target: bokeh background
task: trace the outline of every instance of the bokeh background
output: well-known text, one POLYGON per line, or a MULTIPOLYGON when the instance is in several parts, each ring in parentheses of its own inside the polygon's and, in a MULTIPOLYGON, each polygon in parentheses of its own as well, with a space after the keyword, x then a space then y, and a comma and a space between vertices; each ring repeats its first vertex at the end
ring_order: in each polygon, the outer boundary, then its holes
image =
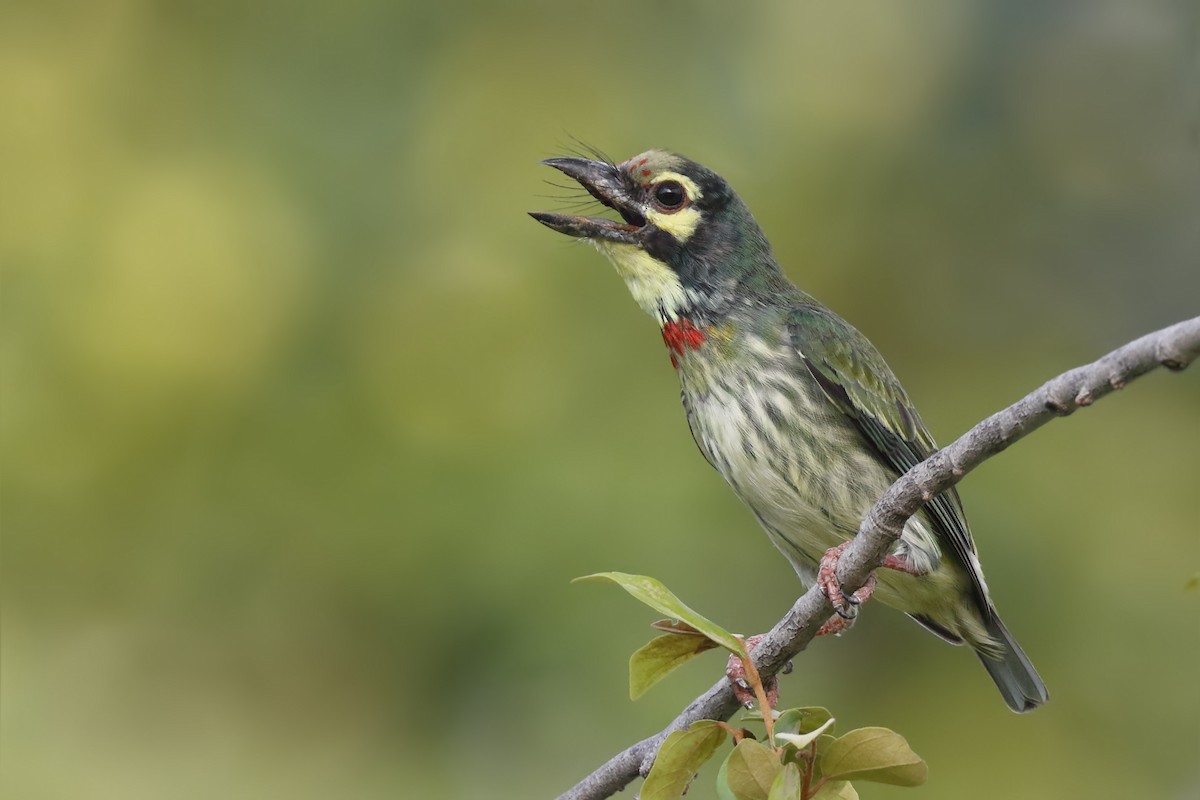
MULTIPOLYGON (((605 568, 652 574, 734 631, 765 630, 799 592, 789 569, 691 444, 659 336, 600 257, 536 225, 524 211, 565 207, 540 160, 586 140, 620 159, 656 145, 682 151, 726 175, 756 212, 790 275, 877 341, 943 442, 1047 379, 1140 334, 1200 312, 1200 65, 1197 6, 1189 0, 919 3, 542 3, 13 2, 0 11, 0 205, 3 532, 2 793, 11 798, 528 798, 553 796, 624 746, 657 729, 719 673, 719 656, 696 660, 636 704, 627 699, 625 665, 654 615, 613 588, 568 581, 605 568)), ((976 471, 962 488, 998 604, 1051 687, 1052 703, 1028 718, 1010 714, 978 664, 884 607, 871 607, 851 635, 813 645, 784 684, 785 702, 831 706, 845 727, 878 723, 899 729, 932 766, 925 789, 862 786, 864 798, 1197 797, 1200 790, 1200 593, 1183 588, 1200 567, 1200 372, 1156 373, 1073 418, 1055 423, 976 471)))

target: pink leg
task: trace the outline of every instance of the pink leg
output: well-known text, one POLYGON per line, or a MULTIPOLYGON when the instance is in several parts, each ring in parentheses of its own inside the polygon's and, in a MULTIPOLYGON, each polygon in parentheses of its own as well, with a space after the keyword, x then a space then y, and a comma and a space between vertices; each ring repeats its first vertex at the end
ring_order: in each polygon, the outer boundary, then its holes
POLYGON ((882 567, 912 575, 919 575, 924 574, 919 571, 910 563, 900 556, 890 554, 885 557, 882 567))
MULTIPOLYGON (((857 615, 857 607, 864 603, 872 596, 877 580, 874 574, 870 575, 866 583, 850 596, 846 597, 841 590, 836 574, 838 560, 850 543, 845 542, 825 552, 818 569, 817 582, 838 612, 817 630, 816 636, 836 635, 852 626, 857 615)), ((756 699, 740 659, 731 655, 727 663, 726 675, 733 685, 735 695, 741 704, 748 708, 753 707, 756 699)), ((886 568, 911 574, 920 574, 903 558, 893 555, 887 555, 882 566, 886 568)), ((773 709, 779 698, 778 680, 773 677, 765 682, 764 690, 773 709)), ((744 642, 750 652, 762 639, 763 635, 748 637, 744 642)), ((783 670, 784 675, 791 672, 790 662, 783 670)))
MULTIPOLYGON (((843 593, 836 574, 838 562, 848 546, 848 541, 827 550, 818 565, 817 582, 830 601, 839 616, 851 621, 856 613, 856 607, 871 597, 875 582, 874 575, 865 586, 850 597, 846 597, 843 593)), ((910 563, 900 556, 890 554, 885 557, 882 567, 914 575, 921 574, 910 563)))
MULTIPOLYGON (((726 675, 730 681, 735 695, 740 703, 747 708, 753 708, 756 698, 753 689, 746 678, 746 673, 740 658, 731 654, 727 662, 726 675)), ((764 690, 768 702, 773 709, 778 705, 779 690, 777 677, 773 676, 764 682, 764 690)), ((748 637, 744 641, 748 652, 752 652, 755 646, 764 638, 765 634, 748 637)), ((790 662, 783 669, 784 674, 791 673, 792 666, 790 662)))
POLYGON ((855 619, 848 619, 837 614, 833 614, 817 631, 815 636, 839 635, 839 634, 853 625, 855 619))
MULTIPOLYGON (((853 614, 846 616, 840 613, 836 613, 817 630, 816 636, 837 635, 853 625, 857 615, 853 614)), ((876 579, 873 573, 868 579, 867 583, 858 589, 847 601, 854 607, 866 602, 871 596, 876 584, 876 579)))
POLYGON ((837 613, 842 616, 846 616, 843 609, 847 607, 836 572, 839 559, 849 545, 848 541, 827 550, 820 561, 817 574, 817 582, 837 613))

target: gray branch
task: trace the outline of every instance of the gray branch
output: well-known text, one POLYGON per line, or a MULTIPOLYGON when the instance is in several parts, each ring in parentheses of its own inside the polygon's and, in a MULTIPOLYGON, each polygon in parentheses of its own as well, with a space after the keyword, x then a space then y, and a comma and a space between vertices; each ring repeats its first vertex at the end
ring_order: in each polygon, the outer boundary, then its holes
MULTIPOLYGON (((1200 354, 1200 316, 1141 337, 1095 361, 1054 378, 1013 405, 979 423, 960 438, 901 476, 873 506, 839 563, 838 577, 847 592, 857 589, 881 563, 901 533, 906 521, 934 496, 959 482, 966 473, 1055 417, 1069 415, 1161 365, 1173 370, 1181 370, 1200 354)), ((666 735, 702 719, 728 720, 739 707, 727 680, 723 678, 693 701, 662 731, 622 751, 564 794, 558 800, 596 800, 614 795, 635 778, 647 774, 666 735)), ((833 610, 823 593, 815 587, 809 589, 753 650, 753 659, 764 680, 776 674, 788 660, 803 650, 833 610)))

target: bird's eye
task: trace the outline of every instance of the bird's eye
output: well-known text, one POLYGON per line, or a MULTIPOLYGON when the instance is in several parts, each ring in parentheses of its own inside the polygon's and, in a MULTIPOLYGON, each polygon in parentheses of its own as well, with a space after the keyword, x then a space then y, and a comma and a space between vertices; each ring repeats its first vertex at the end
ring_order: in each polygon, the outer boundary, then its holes
POLYGON ((682 185, 676 181, 664 181, 656 186, 654 190, 654 197, 657 205, 666 210, 676 210, 682 207, 686 199, 686 194, 682 185))

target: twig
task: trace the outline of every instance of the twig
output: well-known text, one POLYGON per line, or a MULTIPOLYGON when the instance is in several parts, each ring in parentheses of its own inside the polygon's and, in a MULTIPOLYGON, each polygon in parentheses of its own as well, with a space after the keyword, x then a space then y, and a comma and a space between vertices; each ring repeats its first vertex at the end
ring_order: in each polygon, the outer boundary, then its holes
MULTIPOLYGON (((1014 404, 977 424, 960 438, 904 474, 881 496, 862 522, 858 533, 839 561, 838 577, 847 593, 857 590, 880 564, 900 534, 906 521, 934 496, 959 482, 972 469, 1055 417, 1064 416, 1095 401, 1161 365, 1173 370, 1182 370, 1200 354, 1200 316, 1141 337, 1090 364, 1071 370, 1053 379, 1014 404)), ((687 706, 666 728, 617 754, 582 781, 560 796, 559 800, 598 800, 615 794, 635 778, 647 774, 666 735, 702 719, 728 720, 739 707, 728 680, 723 678, 687 706)), ((799 598, 786 615, 760 641, 751 654, 764 680, 776 674, 787 661, 804 649, 834 609, 815 585, 799 598)))

